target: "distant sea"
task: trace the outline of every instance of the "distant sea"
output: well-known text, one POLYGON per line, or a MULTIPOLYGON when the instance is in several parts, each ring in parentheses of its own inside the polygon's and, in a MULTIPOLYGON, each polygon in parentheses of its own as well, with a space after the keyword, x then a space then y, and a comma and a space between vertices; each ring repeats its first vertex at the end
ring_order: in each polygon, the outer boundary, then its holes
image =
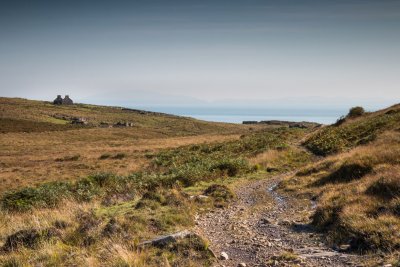
POLYGON ((146 110, 160 112, 183 116, 194 118, 207 121, 234 123, 241 123, 245 121, 280 120, 285 121, 292 121, 299 122, 304 121, 315 122, 323 124, 330 124, 335 122, 342 115, 346 114, 348 110, 334 109, 285 109, 273 109, 243 108, 220 108, 210 107, 212 108, 204 107, 175 107, 149 106, 137 107, 131 107, 146 110))

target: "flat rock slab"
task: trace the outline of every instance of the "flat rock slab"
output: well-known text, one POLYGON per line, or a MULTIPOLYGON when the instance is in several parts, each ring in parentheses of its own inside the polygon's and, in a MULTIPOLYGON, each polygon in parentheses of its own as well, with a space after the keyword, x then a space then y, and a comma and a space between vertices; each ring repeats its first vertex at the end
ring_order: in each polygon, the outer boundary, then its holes
POLYGON ((184 230, 176 233, 160 236, 155 238, 151 240, 145 241, 139 244, 140 247, 147 246, 152 246, 163 247, 169 244, 177 241, 177 240, 186 238, 194 234, 192 232, 188 230, 184 230))

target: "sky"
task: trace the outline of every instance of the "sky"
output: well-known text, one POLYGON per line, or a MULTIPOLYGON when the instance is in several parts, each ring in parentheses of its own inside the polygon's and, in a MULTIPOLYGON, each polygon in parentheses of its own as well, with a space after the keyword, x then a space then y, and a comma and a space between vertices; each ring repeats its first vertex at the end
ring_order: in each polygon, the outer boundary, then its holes
POLYGON ((362 104, 372 108, 379 107, 400 102, 400 0, 279 0, 179 1, 175 0, 111 1, 94 0, 44 1, 1 0, 0 5, 0 96, 53 100, 57 94, 68 94, 77 102, 132 106, 192 106, 263 107, 267 106, 322 107, 326 108, 362 104))

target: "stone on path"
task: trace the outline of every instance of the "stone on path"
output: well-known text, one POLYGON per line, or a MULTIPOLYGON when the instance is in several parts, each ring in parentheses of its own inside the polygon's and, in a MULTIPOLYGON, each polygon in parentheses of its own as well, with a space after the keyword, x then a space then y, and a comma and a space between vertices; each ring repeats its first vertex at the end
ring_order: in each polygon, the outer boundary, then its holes
POLYGON ((228 254, 225 252, 221 252, 220 257, 221 260, 228 260, 229 258, 228 254))

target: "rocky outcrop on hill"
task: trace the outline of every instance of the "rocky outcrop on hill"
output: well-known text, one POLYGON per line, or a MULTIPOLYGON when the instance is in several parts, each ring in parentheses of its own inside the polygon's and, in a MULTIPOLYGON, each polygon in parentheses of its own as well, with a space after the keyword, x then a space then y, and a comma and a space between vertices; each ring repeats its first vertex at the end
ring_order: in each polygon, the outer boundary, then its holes
POLYGON ((263 125, 276 126, 294 128, 312 128, 321 126, 322 125, 317 123, 311 122, 304 122, 306 121, 300 122, 283 121, 277 120, 266 120, 264 121, 243 121, 243 124, 258 124, 263 125))

